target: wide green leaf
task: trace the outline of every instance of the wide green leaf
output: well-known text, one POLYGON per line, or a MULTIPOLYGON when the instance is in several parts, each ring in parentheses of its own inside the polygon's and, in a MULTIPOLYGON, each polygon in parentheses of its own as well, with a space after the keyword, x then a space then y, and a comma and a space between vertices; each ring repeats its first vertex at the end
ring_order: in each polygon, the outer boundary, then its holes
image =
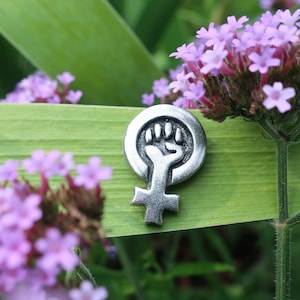
POLYGON ((87 103, 115 105, 140 105, 141 94, 150 90, 152 80, 162 75, 154 64, 151 57, 133 33, 106 1, 102 0, 97 1, 91 0, 82 1, 78 0, 69 1, 51 0, 12 0, 10 1, 1 1, 0 8, 0 33, 9 41, 38 68, 53 76, 66 70, 71 72, 77 77, 74 87, 83 90, 84 96, 82 103, 87 103))
MULTIPOLYGON (((146 188, 146 183, 135 174, 128 165, 123 152, 123 139, 128 123, 143 109, 139 108, 91 106, 53 105, 42 104, 24 105, 2 104, 0 111, 0 163, 9 158, 23 159, 36 149, 42 148, 46 151, 54 149, 74 152, 76 162, 86 162, 91 155, 100 155, 103 159, 103 164, 113 166, 113 177, 111 181, 103 182, 104 191, 107 197, 105 211, 104 224, 109 236, 121 236, 179 230, 268 219, 277 217, 276 148, 274 144, 263 139, 258 128, 255 124, 236 119, 218 123, 202 118, 197 110, 193 112, 200 120, 207 134, 208 152, 204 166, 190 179, 167 190, 180 195, 180 209, 178 213, 165 212, 163 226, 151 226, 144 224, 144 208, 128 205, 133 196, 135 186, 146 188)), ((289 179, 290 213, 296 212, 300 206, 300 145, 290 147, 289 179)))

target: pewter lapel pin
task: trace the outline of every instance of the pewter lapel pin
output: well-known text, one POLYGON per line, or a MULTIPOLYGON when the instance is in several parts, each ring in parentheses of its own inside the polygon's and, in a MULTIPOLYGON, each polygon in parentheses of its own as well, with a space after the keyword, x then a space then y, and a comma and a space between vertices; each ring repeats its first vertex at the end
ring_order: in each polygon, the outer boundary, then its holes
POLYGON ((133 170, 149 184, 147 190, 135 186, 135 194, 130 204, 137 205, 144 205, 146 209, 145 216, 145 223, 151 223, 162 224, 162 215, 164 210, 178 211, 179 195, 173 194, 166 194, 166 187, 180 182, 186 179, 192 175, 202 166, 206 152, 206 138, 204 130, 198 120, 189 112, 176 106, 165 104, 161 104, 146 109, 134 118, 128 126, 124 140, 124 150, 128 161, 133 170))

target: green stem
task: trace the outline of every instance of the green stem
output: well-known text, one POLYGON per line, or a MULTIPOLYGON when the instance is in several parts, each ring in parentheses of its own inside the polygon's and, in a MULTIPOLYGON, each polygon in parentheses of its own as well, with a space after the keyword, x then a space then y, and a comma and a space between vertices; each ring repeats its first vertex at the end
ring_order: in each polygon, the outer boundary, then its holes
POLYGON ((290 247, 291 243, 291 228, 285 223, 281 223, 278 220, 275 224, 276 236, 276 294, 275 300, 286 300, 290 299, 291 272, 291 261, 290 263, 291 255, 291 251, 290 247))
POLYGON ((288 217, 288 204, 287 183, 287 171, 288 149, 288 142, 284 140, 281 140, 277 142, 277 165, 278 171, 277 169, 278 175, 278 201, 279 217, 279 221, 280 223, 284 223, 287 221, 288 217))
POLYGON ((133 264, 129 257, 124 244, 121 238, 114 238, 114 244, 117 246, 119 257, 126 273, 133 286, 134 287, 137 299, 141 300, 145 300, 147 298, 146 297, 142 288, 139 278, 134 269, 133 264))
POLYGON ((288 300, 290 296, 290 288, 291 276, 290 278, 291 269, 290 271, 291 265, 290 266, 291 251, 290 247, 291 241, 291 227, 287 224, 288 218, 288 205, 287 182, 287 170, 288 148, 288 142, 282 139, 282 140, 277 141, 277 157, 278 179, 278 207, 279 213, 278 220, 275 221, 276 241, 275 261, 276 269, 276 284, 275 291, 276 295, 275 300, 288 300))

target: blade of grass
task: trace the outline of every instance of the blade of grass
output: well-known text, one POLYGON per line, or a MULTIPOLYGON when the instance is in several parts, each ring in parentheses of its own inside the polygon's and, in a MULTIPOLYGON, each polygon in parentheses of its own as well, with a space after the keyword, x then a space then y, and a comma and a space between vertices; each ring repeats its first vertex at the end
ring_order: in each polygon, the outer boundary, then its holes
POLYGON ((55 0, 51 1, 21 0, 2 1, 0 8, 0 33, 15 47, 39 69, 44 71, 51 76, 55 76, 65 70, 72 72, 77 78, 73 88, 83 90, 84 95, 82 103, 95 104, 122 105, 140 105, 142 93, 150 90, 153 79, 160 77, 161 73, 154 64, 150 56, 134 34, 107 2, 103 0, 97 1, 88 0, 84 1, 79 0, 65 1, 55 0))
MULTIPOLYGON (((271 143, 264 141, 257 126, 237 119, 219 123, 202 118, 197 110, 193 112, 200 120, 207 134, 208 151, 206 160, 203 166, 193 177, 182 183, 167 190, 166 192, 180 194, 179 213, 164 213, 164 223, 161 227, 144 225, 144 208, 128 205, 134 194, 134 186, 143 188, 148 185, 136 175, 128 165, 123 152, 123 139, 128 124, 142 109, 138 108, 90 106, 54 105, 39 104, 25 105, 2 104, 0 112, 0 163, 9 158, 18 159, 26 158, 34 149, 69 151, 74 153, 76 162, 85 164, 91 155, 101 155, 104 165, 113 166, 113 180, 102 183, 106 198, 104 224, 109 236, 121 236, 142 234, 154 232, 164 232, 268 219, 272 219, 277 215, 275 146, 271 143)), ((300 144, 290 147, 289 181, 290 213, 295 213, 299 208, 300 190, 299 184, 300 144)), ((58 182, 54 180, 54 185, 58 182)))
POLYGON ((162 35, 164 31, 168 25, 170 20, 173 16, 182 2, 182 0, 166 0, 160 1, 158 6, 156 1, 148 0, 147 4, 144 9, 134 27, 134 30, 143 43, 150 51, 154 50, 162 35))

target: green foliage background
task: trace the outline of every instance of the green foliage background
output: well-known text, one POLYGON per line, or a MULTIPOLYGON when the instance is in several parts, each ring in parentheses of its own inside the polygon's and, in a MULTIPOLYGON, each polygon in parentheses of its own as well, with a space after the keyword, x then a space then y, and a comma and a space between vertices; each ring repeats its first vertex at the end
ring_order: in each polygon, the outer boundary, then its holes
MULTIPOLYGON (((182 44, 192 41, 196 30, 202 26, 207 26, 210 22, 223 23, 228 15, 242 16, 246 15, 252 20, 262 12, 256 0, 247 1, 233 0, 113 0, 109 2, 102 0, 74 0, 70 1, 54 0, 1 0, 0 5, 0 49, 1 57, 0 80, 0 98, 13 89, 16 83, 36 69, 41 69, 52 77, 65 70, 71 71, 77 78, 74 88, 82 89, 85 94, 81 104, 140 106, 140 93, 150 92, 152 80, 159 77, 170 68, 176 65, 176 60, 168 58, 169 54, 182 44)), ((273 294, 273 264, 272 259, 273 231, 268 222, 232 225, 220 227, 113 239, 118 248, 119 256, 114 260, 110 259, 99 244, 95 245, 89 255, 89 267, 99 285, 107 286, 111 299, 195 299, 224 300, 228 299, 259 300, 271 299, 273 294)), ((295 297, 300 293, 299 283, 300 279, 295 266, 293 289, 295 297)), ((293 265, 300 261, 298 251, 300 244, 299 239, 295 239, 293 246, 294 250, 293 265)), ((299 234, 299 230, 294 232, 295 238, 299 234)))

